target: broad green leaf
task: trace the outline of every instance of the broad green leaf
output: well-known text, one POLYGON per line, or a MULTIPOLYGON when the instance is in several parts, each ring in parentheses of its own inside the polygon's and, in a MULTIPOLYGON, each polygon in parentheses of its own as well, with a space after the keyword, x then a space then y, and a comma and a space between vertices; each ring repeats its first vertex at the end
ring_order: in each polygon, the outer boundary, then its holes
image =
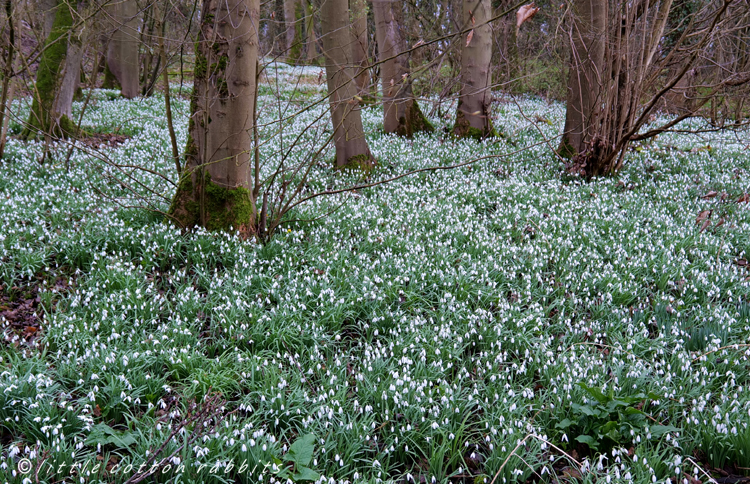
POLYGON ((654 425, 650 427, 650 432, 653 437, 661 437, 666 433, 673 432, 677 432, 680 430, 677 428, 669 425, 663 426, 665 425, 654 425))
POLYGON ((588 435, 580 435, 576 437, 576 441, 586 444, 593 450, 598 450, 598 442, 592 437, 588 435))
POLYGON ((107 445, 111 444, 118 448, 126 448, 136 443, 136 441, 131 432, 123 431, 118 431, 103 423, 101 423, 94 426, 86 441, 87 445, 107 445))
POLYGON ((313 434, 308 434, 299 438, 291 445, 288 452, 285 456, 285 460, 293 462, 298 466, 307 466, 311 462, 314 451, 314 445, 316 438, 313 434))
POLYGON ((574 423, 574 422, 566 418, 556 425, 556 428, 562 429, 566 429, 575 424, 574 423))
POLYGON ((297 473, 293 475, 293 481, 316 481, 321 477, 318 473, 311 469, 307 467, 303 466, 299 466, 297 473))
POLYGON ((602 393, 600 389, 594 387, 590 387, 579 381, 579 386, 585 390, 588 394, 597 400, 600 404, 606 404, 610 399, 602 393))
POLYGON ((581 413, 582 413, 588 416, 599 416, 599 412, 591 407, 587 405, 581 405, 573 404, 573 408, 581 413))

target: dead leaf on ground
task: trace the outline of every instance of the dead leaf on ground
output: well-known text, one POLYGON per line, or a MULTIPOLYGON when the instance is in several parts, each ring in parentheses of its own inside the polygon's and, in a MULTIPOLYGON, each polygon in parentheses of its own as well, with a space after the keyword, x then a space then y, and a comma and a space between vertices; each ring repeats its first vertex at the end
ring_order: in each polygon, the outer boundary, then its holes
POLYGON ((580 479, 582 476, 580 472, 576 469, 570 466, 566 467, 561 470, 562 478, 567 479, 580 479))
POLYGON ((710 218, 712 211, 713 210, 704 210, 699 213, 696 219, 696 224, 701 223, 701 222, 710 218))
POLYGON ((715 191, 711 191, 702 197, 704 200, 709 199, 711 199, 717 196, 719 192, 715 191))

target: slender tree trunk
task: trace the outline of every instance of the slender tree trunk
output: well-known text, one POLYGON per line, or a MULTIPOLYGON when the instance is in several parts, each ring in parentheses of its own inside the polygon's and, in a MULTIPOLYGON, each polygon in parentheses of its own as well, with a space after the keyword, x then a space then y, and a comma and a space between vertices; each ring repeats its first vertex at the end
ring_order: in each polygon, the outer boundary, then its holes
POLYGON ((138 8, 135 0, 119 0, 110 5, 111 14, 116 23, 115 30, 109 42, 107 57, 108 68, 117 80, 121 88, 121 95, 129 100, 135 97, 140 93, 139 58, 138 49, 139 35, 138 8))
POLYGON ((409 64, 409 58, 403 33, 403 16, 402 3, 398 0, 373 0, 373 11, 375 22, 379 56, 383 61, 381 65, 381 75, 384 103, 384 132, 389 133, 396 133, 402 136, 412 137, 415 132, 435 130, 422 113, 412 91, 409 64))
MULTIPOLYGON (((70 8, 75 8, 63 0, 59 0, 56 9, 54 23, 46 42, 44 50, 40 59, 33 95, 33 102, 27 125, 22 134, 22 138, 27 139, 32 138, 41 133, 57 136, 67 136, 75 134, 76 126, 65 113, 70 113, 71 108, 67 100, 71 79, 79 74, 75 67, 66 68, 68 57, 79 56, 75 46, 69 49, 69 45, 74 42, 76 35, 72 30, 73 24, 73 19, 70 8), (64 92, 65 100, 60 95, 64 92)), ((69 64, 76 64, 80 70, 80 56, 77 63, 71 60, 69 64)), ((69 100, 72 104, 72 94, 69 100)))
POLYGON ((608 15, 608 0, 573 0, 574 18, 571 34, 571 55, 565 125, 559 151, 560 156, 571 157, 586 150, 596 129, 596 121, 600 115, 600 93, 603 82, 601 78, 604 72, 605 39, 608 15))
POLYGON ((4 0, 4 8, 8 21, 9 39, 3 72, 3 82, 2 93, 0 101, 0 141, 0 161, 2 161, 7 138, 7 129, 10 112, 10 108, 12 101, 14 92, 13 85, 13 66, 15 50, 15 25, 13 7, 11 0, 4 0))
POLYGON ((356 72, 355 81, 359 96, 363 98, 369 98, 369 89, 370 79, 369 70, 368 47, 367 0, 349 0, 351 20, 351 33, 352 57, 355 64, 356 72))
POLYGON ((348 4, 348 0, 322 0, 321 16, 323 35, 323 46, 330 105, 332 116, 336 154, 336 165, 339 169, 352 163, 362 166, 370 166, 373 160, 364 135, 359 104, 355 98, 357 94, 357 87, 353 79, 356 71, 352 57, 348 4))
POLYGON ((186 166, 170 209, 170 216, 184 227, 202 226, 212 230, 239 230, 244 237, 254 235, 256 228, 256 207, 251 185, 254 112, 257 76, 259 9, 259 0, 203 0, 201 26, 197 47, 188 144, 186 151, 186 166))
POLYGON ((43 21, 42 38, 45 39, 48 37, 51 32, 54 21, 56 8, 58 1, 56 0, 39 0, 38 6, 44 14, 43 21))
POLYGON ((300 0, 303 10, 305 13, 305 25, 306 47, 306 57, 308 64, 314 64, 318 58, 317 51, 315 33, 315 9, 313 3, 309 0, 300 0))
POLYGON ((289 63, 293 64, 299 61, 299 50, 298 45, 299 41, 296 35, 296 8, 297 0, 284 0, 283 6, 284 10, 285 32, 286 47, 285 54, 289 63))
POLYGON ((84 52, 85 34, 85 30, 78 35, 70 36, 68 43, 67 54, 65 58, 63 73, 59 92, 55 100, 55 105, 54 110, 58 116, 63 116, 72 119, 72 103, 79 88, 81 77, 81 68, 84 52))
POLYGON ((453 132, 455 136, 482 139, 488 137, 497 136, 492 124, 490 113, 491 96, 490 85, 490 67, 492 52, 492 28, 488 21, 492 13, 490 0, 463 0, 463 18, 462 27, 469 28, 474 27, 463 37, 461 65, 461 89, 453 132))

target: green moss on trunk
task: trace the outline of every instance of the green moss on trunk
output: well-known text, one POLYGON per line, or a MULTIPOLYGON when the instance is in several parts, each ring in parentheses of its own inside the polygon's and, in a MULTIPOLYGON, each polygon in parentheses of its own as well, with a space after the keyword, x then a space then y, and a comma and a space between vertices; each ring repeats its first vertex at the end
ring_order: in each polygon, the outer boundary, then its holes
POLYGON ((399 136, 403 136, 411 139, 416 132, 427 132, 429 133, 434 131, 434 127, 422 112, 416 100, 411 100, 407 106, 405 115, 400 118, 396 132, 399 136))
POLYGON ((255 233, 256 227, 256 208, 250 191, 244 187, 230 188, 221 187, 213 183, 207 173, 203 178, 203 183, 198 183, 199 175, 195 173, 186 173, 181 179, 169 210, 169 217, 184 228, 190 228, 203 225, 207 229, 213 231, 220 231, 239 230, 243 236, 249 236, 255 233))
POLYGON ((491 121, 487 117, 487 126, 484 130, 482 129, 472 127, 460 108, 460 104, 457 112, 456 121, 452 130, 453 135, 459 138, 472 138, 478 140, 482 140, 488 138, 494 138, 501 137, 492 125, 491 121))
POLYGON ((27 126, 21 135, 23 139, 33 138, 39 133, 49 133, 56 136, 67 136, 74 135, 76 131, 74 123, 64 116, 58 122, 54 118, 54 107, 55 99, 59 92, 61 69, 64 63, 68 48, 68 35, 73 24, 73 18, 66 2, 59 2, 51 31, 47 39, 38 67, 32 106, 27 126))
POLYGON ((556 153, 563 158, 572 159, 577 153, 575 149, 570 142, 567 136, 563 136, 563 137, 556 153))
POLYGON ((104 70, 104 77, 102 87, 104 89, 116 89, 120 90, 121 88, 117 79, 113 72, 110 70, 109 66, 105 61, 104 70))

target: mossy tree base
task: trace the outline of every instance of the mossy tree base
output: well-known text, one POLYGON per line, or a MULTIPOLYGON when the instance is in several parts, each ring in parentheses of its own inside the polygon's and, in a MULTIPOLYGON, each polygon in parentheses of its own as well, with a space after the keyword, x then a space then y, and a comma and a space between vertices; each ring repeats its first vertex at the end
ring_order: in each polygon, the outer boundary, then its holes
POLYGON ((499 138, 503 137, 494 128, 491 121, 487 115, 486 117, 485 126, 483 129, 472 127, 469 121, 465 116, 462 110, 459 108, 456 118, 456 121, 452 130, 453 135, 458 138, 472 138, 479 141, 490 138, 499 138))
POLYGON ((577 153, 576 149, 572 145, 568 137, 564 135, 557 150, 558 156, 568 159, 572 159, 577 153))
POLYGON ((365 175, 369 175, 377 164, 377 160, 372 155, 366 154, 361 154, 349 158, 346 164, 335 168, 340 171, 360 171, 365 175))
POLYGON ((405 116, 400 117, 396 133, 400 136, 412 138, 415 133, 422 132, 430 133, 436 130, 426 117, 421 110, 416 100, 411 100, 406 107, 405 112, 405 116))
POLYGON ((104 70, 104 75, 102 87, 104 89, 116 89, 120 91, 121 87, 114 73, 110 70, 109 66, 105 61, 104 70))
POLYGON ((256 234, 256 207, 250 191, 245 187, 227 188, 221 187, 213 183, 207 173, 203 178, 195 173, 183 175, 181 179, 168 213, 170 218, 182 227, 188 229, 198 226, 202 226, 211 231, 238 231, 246 239, 256 234))
POLYGON ((61 75, 68 52, 68 45, 67 38, 73 25, 73 19, 68 5, 61 1, 57 4, 53 26, 46 41, 45 48, 40 58, 35 85, 32 106, 27 125, 20 137, 26 140, 35 138, 39 135, 47 134, 58 137, 76 136, 77 127, 66 115, 59 116, 54 112, 56 99, 60 92, 61 75))
POLYGON ((45 135, 49 135, 55 138, 60 138, 64 139, 80 137, 86 133, 79 129, 76 123, 69 119, 66 115, 62 115, 53 126, 51 123, 44 125, 39 122, 29 122, 27 126, 22 132, 20 137, 24 140, 30 140, 44 137, 45 135))

